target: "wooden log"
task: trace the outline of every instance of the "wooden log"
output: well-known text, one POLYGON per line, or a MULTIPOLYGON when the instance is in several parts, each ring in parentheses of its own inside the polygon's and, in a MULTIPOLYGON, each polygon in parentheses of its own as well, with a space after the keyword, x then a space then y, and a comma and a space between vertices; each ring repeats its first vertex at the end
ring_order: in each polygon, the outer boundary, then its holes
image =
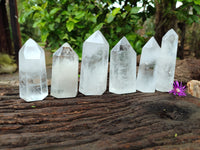
POLYGON ((19 150, 23 149, 30 150, 44 149, 53 150, 66 150, 78 150, 76 149, 87 150, 95 149, 102 150, 118 150, 151 149, 199 149, 200 145, 200 100, 191 96, 179 97, 166 93, 157 92, 150 94, 146 94, 138 92, 130 94, 118 95, 107 92, 101 96, 85 96, 79 93, 76 98, 62 99, 58 99, 48 96, 44 101, 32 102, 28 103, 18 97, 18 87, 0 87, 0 149, 10 149, 19 150))

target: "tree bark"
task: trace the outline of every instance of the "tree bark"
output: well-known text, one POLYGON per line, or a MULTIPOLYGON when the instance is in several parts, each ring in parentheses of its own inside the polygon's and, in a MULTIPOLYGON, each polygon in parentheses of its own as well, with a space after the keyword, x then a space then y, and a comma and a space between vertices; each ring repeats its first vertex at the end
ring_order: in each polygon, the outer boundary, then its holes
POLYGON ((195 56, 198 60, 200 57, 200 38, 198 38, 199 36, 199 25, 197 23, 193 23, 192 27, 193 25, 193 32, 192 30, 193 39, 192 37, 193 42, 192 40, 192 46, 191 46, 194 51, 195 55, 195 56))
POLYGON ((15 59, 18 64, 18 53, 21 47, 21 38, 20 29, 18 21, 18 17, 17 4, 16 0, 9 0, 10 12, 11 23, 12 31, 14 45, 15 53, 15 59))
POLYGON ((177 54, 180 59, 184 59, 184 48, 185 40, 186 26, 185 22, 181 22, 177 24, 179 25, 178 26, 181 31, 180 38, 180 44, 178 48, 178 54, 177 54))
POLYGON ((8 18, 6 9, 5 4, 5 0, 1 0, 0 3, 0 51, 1 53, 5 53, 11 55, 13 54, 12 48, 12 44, 10 34, 9 26, 8 22, 8 18))
POLYGON ((18 97, 18 87, 0 87, 0 147, 3 149, 17 149, 35 150, 39 149, 58 150, 74 150, 78 149, 85 150, 95 149, 102 150, 111 150, 158 149, 198 149, 200 145, 200 103, 199 99, 190 96, 184 97, 178 97, 171 94, 158 92, 150 94, 146 94, 138 92, 130 94, 117 95, 107 92, 101 96, 83 96, 80 92, 76 98, 62 99, 57 99, 49 96, 42 101, 28 103, 18 97))
POLYGON ((161 46, 162 37, 164 36, 166 32, 172 28, 175 30, 176 30, 176 17, 173 13, 174 9, 175 11, 176 1, 172 0, 166 1, 168 0, 155 0, 156 11, 155 18, 155 38, 160 46, 161 46))

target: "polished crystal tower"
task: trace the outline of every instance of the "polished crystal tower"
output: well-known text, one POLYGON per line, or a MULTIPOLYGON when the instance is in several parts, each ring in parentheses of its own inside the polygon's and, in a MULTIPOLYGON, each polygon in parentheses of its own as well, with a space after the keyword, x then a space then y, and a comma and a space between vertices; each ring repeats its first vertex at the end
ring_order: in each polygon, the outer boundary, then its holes
POLYGON ((109 91, 113 93, 118 94, 131 93, 136 91, 136 53, 126 38, 127 37, 123 37, 114 47, 111 51, 110 61, 110 65, 109 84, 109 91))
POLYGON ((97 31, 91 35, 83 44, 82 59, 81 67, 80 82, 79 90, 82 94, 87 95, 101 95, 105 92, 107 85, 107 78, 108 66, 109 46, 108 42, 106 40, 100 31, 97 31))
POLYGON ((145 93, 154 93, 155 91, 156 82, 157 76, 156 72, 157 66, 156 68, 157 62, 157 60, 160 56, 160 47, 154 37, 152 37, 145 45, 142 49, 142 53, 141 55, 139 68, 137 78, 137 90, 138 90, 145 93))
POLYGON ((52 73, 51 88, 51 95, 57 98, 65 98, 74 97, 77 95, 78 79, 78 63, 79 59, 77 54, 76 53, 70 46, 68 43, 64 43, 53 55, 52 73))
POLYGON ((20 97, 26 101, 28 102, 33 101, 43 100, 48 94, 47 77, 46 73, 45 56, 44 51, 34 40, 30 39, 23 45, 19 52, 19 89, 20 97))
POLYGON ((163 92, 169 92, 173 87, 174 76, 175 70, 176 61, 178 42, 178 36, 174 30, 172 29, 171 29, 164 35, 162 39, 161 50, 160 56, 158 60, 157 77, 156 90, 163 92))

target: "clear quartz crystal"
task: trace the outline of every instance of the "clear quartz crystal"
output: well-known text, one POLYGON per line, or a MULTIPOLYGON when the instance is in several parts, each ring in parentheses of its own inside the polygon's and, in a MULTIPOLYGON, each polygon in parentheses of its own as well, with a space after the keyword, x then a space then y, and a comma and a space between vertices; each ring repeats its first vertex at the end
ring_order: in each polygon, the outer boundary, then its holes
POLYGON ((101 95, 105 92, 107 85, 107 81, 108 63, 109 49, 109 45, 105 38, 100 31, 97 31, 91 35, 83 44, 82 59, 81 67, 80 82, 79 90, 82 94, 87 95, 101 95))
POLYGON ((147 93, 151 93, 155 92, 156 80, 157 79, 156 74, 157 70, 156 72, 157 66, 156 68, 157 62, 158 57, 159 59, 160 53, 160 47, 154 37, 152 37, 145 45, 142 49, 142 53, 141 55, 139 68, 137 78, 137 90, 147 93))
POLYGON ((109 91, 113 93, 118 94, 131 93, 136 91, 136 53, 128 41, 124 36, 115 46, 111 51, 110 61, 110 65, 109 84, 109 91))
POLYGON ((19 87, 20 97, 26 101, 28 102, 33 101, 43 100, 48 94, 47 78, 46 71, 45 56, 44 51, 34 40, 30 39, 23 45, 19 52, 19 87))
POLYGON ((162 39, 161 50, 160 56, 158 60, 157 77, 156 90, 163 92, 169 92, 173 87, 174 76, 175 70, 176 61, 178 42, 178 36, 174 30, 172 29, 171 29, 164 35, 162 39))
POLYGON ((52 73, 51 88, 51 95, 57 98, 65 98, 74 97, 77 95, 78 79, 78 60, 79 62, 78 56, 74 50, 72 49, 68 43, 64 43, 53 55, 52 73))

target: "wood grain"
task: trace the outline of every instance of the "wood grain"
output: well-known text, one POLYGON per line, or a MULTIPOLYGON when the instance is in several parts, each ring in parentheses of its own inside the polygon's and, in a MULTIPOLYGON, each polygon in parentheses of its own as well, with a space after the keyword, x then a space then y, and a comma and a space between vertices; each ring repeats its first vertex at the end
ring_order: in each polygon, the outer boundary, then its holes
POLYGON ((19 98, 18 87, 0 87, 0 149, 7 149, 22 150, 20 149, 31 150, 45 149, 52 150, 64 149, 75 150, 109 150, 160 149, 193 149, 195 150, 200 148, 200 99, 190 96, 182 97, 178 97, 165 93, 158 92, 150 94, 146 94, 138 92, 130 94, 118 95, 107 92, 101 96, 85 96, 79 93, 76 98, 64 99, 57 99, 49 96, 42 101, 28 103, 19 98))

